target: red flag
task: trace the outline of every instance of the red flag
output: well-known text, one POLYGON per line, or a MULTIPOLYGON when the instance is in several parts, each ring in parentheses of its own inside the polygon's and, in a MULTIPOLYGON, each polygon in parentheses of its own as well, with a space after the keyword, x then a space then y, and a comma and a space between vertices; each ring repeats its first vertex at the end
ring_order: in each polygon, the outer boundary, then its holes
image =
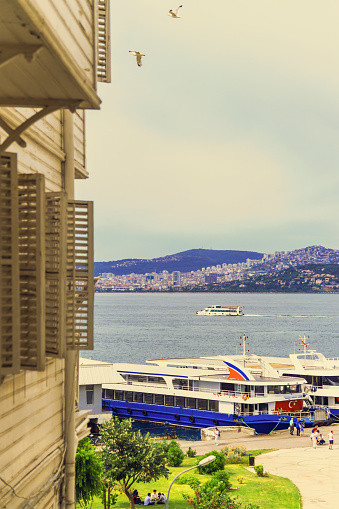
POLYGON ((307 345, 303 340, 301 336, 300 335, 300 339, 304 346, 307 347, 307 345))

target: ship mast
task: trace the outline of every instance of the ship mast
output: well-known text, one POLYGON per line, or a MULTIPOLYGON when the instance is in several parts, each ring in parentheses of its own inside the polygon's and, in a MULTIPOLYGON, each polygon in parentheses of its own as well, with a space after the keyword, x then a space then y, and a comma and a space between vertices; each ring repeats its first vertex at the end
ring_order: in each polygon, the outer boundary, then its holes
MULTIPOLYGON (((242 346, 243 348, 243 357, 245 357, 247 352, 248 351, 249 353, 249 350, 247 350, 246 352, 246 340, 248 340, 248 335, 247 337, 244 333, 242 337, 239 338, 243 340, 242 346)), ((241 347, 241 344, 240 345, 241 347)))
POLYGON ((300 335, 300 339, 304 347, 304 361, 306 362, 307 346, 308 346, 306 342, 306 336, 304 333, 304 337, 303 339, 300 335))

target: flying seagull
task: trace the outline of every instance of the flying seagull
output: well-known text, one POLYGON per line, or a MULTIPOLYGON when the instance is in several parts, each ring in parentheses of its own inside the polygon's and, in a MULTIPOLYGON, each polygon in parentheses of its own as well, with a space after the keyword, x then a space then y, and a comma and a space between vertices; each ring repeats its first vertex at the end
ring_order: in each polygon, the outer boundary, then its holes
POLYGON ((140 66, 142 66, 142 57, 146 55, 144 54, 143 54, 137 51, 129 51, 131 55, 136 56, 137 65, 140 66))
POLYGON ((182 9, 182 5, 180 5, 177 9, 173 11, 172 9, 168 11, 170 12, 167 14, 173 18, 180 18, 180 16, 178 16, 178 12, 181 7, 182 9))

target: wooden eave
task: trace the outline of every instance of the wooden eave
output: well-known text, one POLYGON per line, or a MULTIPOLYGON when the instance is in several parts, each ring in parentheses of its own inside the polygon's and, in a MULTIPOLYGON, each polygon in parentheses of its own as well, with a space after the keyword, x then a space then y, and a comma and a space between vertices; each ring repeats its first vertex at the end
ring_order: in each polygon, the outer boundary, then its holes
POLYGON ((0 0, 0 106, 43 108, 47 106, 99 109, 101 101, 96 92, 96 76, 95 61, 92 69, 81 69, 70 51, 63 43, 62 34, 57 34, 53 27, 43 16, 34 0, 0 0))

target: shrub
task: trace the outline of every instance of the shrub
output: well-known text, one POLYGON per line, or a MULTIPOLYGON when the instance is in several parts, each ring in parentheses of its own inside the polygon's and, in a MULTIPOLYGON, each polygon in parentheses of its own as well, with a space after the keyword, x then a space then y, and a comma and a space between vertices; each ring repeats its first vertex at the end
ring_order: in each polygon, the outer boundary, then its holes
POLYGON ((225 446, 221 448, 220 451, 226 456, 228 455, 229 451, 229 450, 228 446, 225 446))
POLYGON ((234 454, 235 455, 241 456, 245 456, 247 451, 246 450, 245 446, 237 444, 233 444, 229 449, 230 453, 234 454))
POLYGON ((189 457, 195 457, 197 453, 195 449, 194 451, 191 447, 189 447, 186 453, 186 456, 189 457))
POLYGON ((193 490, 197 490, 201 483, 201 482, 197 477, 193 476, 185 475, 187 476, 180 476, 176 481, 177 484, 185 484, 190 486, 193 490))
POLYGON ((184 458, 184 454, 179 444, 174 440, 170 442, 167 454, 167 463, 169 466, 176 467, 180 466, 184 458))
POLYGON ((243 484, 244 478, 243 476, 239 476, 238 475, 237 480, 239 484, 243 484))
POLYGON ((242 445, 236 444, 229 447, 226 446, 221 449, 221 451, 224 455, 226 460, 226 464, 243 464, 247 463, 247 455, 246 448, 242 445))
POLYGON ((219 470, 223 470, 225 465, 225 457, 222 452, 221 452, 214 450, 202 456, 197 460, 197 464, 204 458, 213 455, 217 458, 215 460, 207 465, 198 468, 199 475, 200 474, 211 474, 219 470))
POLYGON ((158 443, 157 445, 162 448, 166 455, 167 456, 168 451, 170 444, 167 440, 164 439, 159 442, 158 443))
POLYGON ((263 465, 259 464, 259 465, 254 466, 254 469, 257 475, 257 476, 262 477, 264 476, 264 472, 263 465))
POLYGON ((215 487, 220 491, 218 492, 224 492, 230 490, 231 486, 231 485, 229 481, 229 474, 224 470, 220 470, 215 472, 214 472, 211 479, 205 483, 204 488, 205 486, 207 490, 210 490, 215 487))
POLYGON ((251 504, 244 505, 236 499, 230 497, 228 493, 229 488, 228 475, 226 471, 218 471, 213 476, 211 480, 202 485, 195 491, 194 495, 190 495, 183 493, 184 498, 193 509, 259 509, 258 507, 251 504))

